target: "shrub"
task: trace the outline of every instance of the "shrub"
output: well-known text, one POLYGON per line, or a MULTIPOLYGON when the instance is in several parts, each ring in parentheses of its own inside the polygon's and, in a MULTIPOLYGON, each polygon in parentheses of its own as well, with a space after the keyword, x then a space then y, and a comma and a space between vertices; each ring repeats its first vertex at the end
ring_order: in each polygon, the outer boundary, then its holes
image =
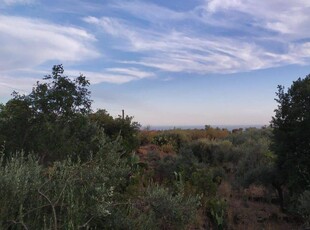
POLYGON ((173 146, 173 150, 176 152, 178 152, 181 146, 182 142, 182 138, 181 134, 173 132, 164 132, 159 134, 154 137, 152 142, 157 145, 160 146, 173 146))
POLYGON ((12 156, 4 162, 3 154, 0 163, 0 229, 17 228, 21 226, 26 229, 54 229, 61 228, 65 229, 92 228, 97 227, 101 228, 106 216, 110 215, 111 205, 115 202, 114 198, 123 190, 127 183, 126 178, 130 170, 120 156, 121 152, 118 151, 117 143, 105 143, 103 142, 97 154, 86 162, 73 161, 69 158, 61 162, 55 162, 50 168, 43 168, 34 157, 30 155, 26 157, 22 154, 16 154, 12 156))
POLYGON ((207 163, 211 163, 210 164, 214 162, 214 152, 215 142, 207 139, 203 139, 195 141, 194 141, 189 145, 193 152, 194 156, 196 156, 199 162, 207 163))
POLYGON ((207 168, 202 168, 192 173, 190 181, 192 185, 195 189, 197 194, 202 194, 207 197, 211 197, 215 195, 216 193, 217 188, 217 184, 213 179, 213 175, 211 171, 207 168))
POLYGON ((147 189, 144 197, 138 202, 136 202, 134 211, 133 213, 136 217, 136 226, 140 229, 185 229, 190 224, 194 222, 196 216, 197 210, 199 204, 199 200, 197 197, 191 196, 186 197, 182 194, 178 194, 174 196, 170 193, 168 189, 162 187, 156 186, 152 186, 147 189))
POLYGON ((173 173, 177 171, 176 159, 174 158, 176 157, 170 156, 169 155, 160 160, 158 167, 155 168, 155 177, 160 179, 160 181, 164 181, 171 182, 175 179, 175 174, 173 173))
POLYGON ((262 138, 255 141, 249 141, 239 146, 239 151, 242 152, 241 158, 237 166, 237 171, 236 176, 237 182, 241 185, 245 187, 249 186, 252 183, 260 183, 267 184, 267 181, 271 182, 272 177, 266 178, 266 172, 272 172, 274 165, 274 158, 272 153, 269 149, 269 139, 262 138))
POLYGON ((208 203, 208 212, 217 230, 218 229, 224 229, 226 224, 227 208, 227 204, 225 200, 216 198, 212 198, 208 203))
POLYGON ((299 196, 298 200, 298 204, 297 209, 299 214, 304 218, 306 227, 310 227, 310 190, 306 190, 299 196))
POLYGON ((229 156, 233 153, 232 147, 233 147, 231 142, 227 140, 217 140, 199 139, 201 140, 194 141, 191 143, 189 145, 197 159, 201 162, 209 164, 217 164, 222 163, 231 159, 233 157, 229 156))
POLYGON ((95 123, 104 130, 104 132, 109 138, 114 139, 121 137, 122 144, 125 149, 129 152, 134 151, 132 150, 137 149, 140 143, 139 132, 141 125, 133 120, 133 117, 129 116, 128 115, 124 117, 118 116, 117 118, 113 118, 106 110, 99 109, 98 111, 89 115, 90 120, 95 123))
MULTIPOLYGON (((37 191, 40 187, 42 183, 42 168, 32 156, 24 157, 23 153, 10 157, 5 164, 3 155, 1 156, 0 181, 0 228, 8 228, 17 225, 25 225, 24 221, 27 212, 36 208, 40 203, 37 198, 39 195, 37 191)), ((34 212, 29 212, 35 219, 38 212, 32 211, 34 212)))

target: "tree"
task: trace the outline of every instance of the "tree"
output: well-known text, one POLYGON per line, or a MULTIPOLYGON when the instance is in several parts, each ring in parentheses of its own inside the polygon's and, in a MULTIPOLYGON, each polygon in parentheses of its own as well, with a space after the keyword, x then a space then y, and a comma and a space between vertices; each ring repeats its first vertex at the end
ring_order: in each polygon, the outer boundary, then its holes
POLYGON ((29 95, 20 97, 19 94, 15 95, 15 98, 27 98, 31 102, 31 106, 34 111, 38 114, 48 115, 51 118, 57 118, 64 117, 67 119, 76 115, 77 114, 88 114, 91 110, 90 90, 88 90, 89 82, 82 74, 78 77, 72 80, 67 76, 63 76, 64 70, 62 65, 55 65, 52 70, 52 75, 48 75, 43 78, 44 81, 48 81, 43 83, 38 81, 37 84, 29 95))
POLYGON ((5 105, 1 105, 0 110, 0 144, 2 145, 4 144, 5 149, 12 150, 23 149, 27 151, 30 147, 29 143, 32 138, 31 122, 33 118, 33 113, 29 106, 30 106, 29 102, 25 100, 11 99, 5 105))
POLYGON ((72 79, 64 75, 64 70, 62 65, 55 65, 52 70, 52 75, 48 75, 44 77, 42 82, 38 81, 30 94, 26 95, 21 95, 16 92, 12 94, 13 98, 0 108, 0 139, 1 143, 6 142, 5 146, 8 153, 23 150, 27 152, 33 151, 49 161, 64 158, 69 154, 81 157, 82 155, 89 154, 93 147, 92 143, 95 135, 99 131, 98 127, 91 123, 87 115, 91 112, 91 106, 90 91, 88 90, 89 82, 82 74, 76 78, 72 79))
POLYGON ((291 195, 296 194, 300 194, 310 186, 310 74, 303 79, 299 78, 296 82, 295 80, 286 93, 284 86, 278 86, 277 99, 275 99, 278 103, 278 107, 275 111, 275 115, 272 119, 271 124, 273 128, 273 149, 277 157, 277 168, 285 185, 286 183, 291 195))

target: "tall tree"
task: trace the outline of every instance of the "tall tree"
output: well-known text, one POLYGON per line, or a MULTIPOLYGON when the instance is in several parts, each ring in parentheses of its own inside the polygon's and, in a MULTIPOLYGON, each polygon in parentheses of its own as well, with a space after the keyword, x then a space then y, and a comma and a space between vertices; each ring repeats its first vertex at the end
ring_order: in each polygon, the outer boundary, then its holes
POLYGON ((52 74, 44 77, 42 82, 38 81, 30 94, 26 95, 21 95, 15 92, 13 94, 13 98, 5 105, 0 108, 0 141, 5 142, 9 152, 14 152, 20 150, 33 151, 52 160, 62 158, 69 154, 79 155, 85 154, 91 150, 90 144, 95 134, 98 130, 96 126, 91 124, 87 116, 91 111, 91 103, 89 87, 89 81, 82 74, 76 78, 72 79, 64 75, 64 70, 62 65, 55 65, 52 70, 52 74))
POLYGON ((91 105, 90 92, 88 88, 90 84, 88 80, 82 74, 73 80, 72 80, 67 76, 63 75, 64 70, 62 65, 55 65, 52 70, 52 75, 48 75, 43 78, 44 82, 38 82, 30 94, 26 97, 32 102, 32 107, 37 114, 42 114, 55 117, 64 117, 67 119, 77 114, 88 114, 91 110, 91 105))
POLYGON ((289 89, 286 92, 284 86, 278 86, 278 89, 276 101, 278 102, 278 107, 275 111, 275 115, 272 119, 271 124, 273 128, 273 147, 274 151, 277 156, 277 167, 282 179, 289 189, 292 194, 299 194, 310 186, 310 74, 303 79, 299 78, 296 82, 295 80, 289 89))

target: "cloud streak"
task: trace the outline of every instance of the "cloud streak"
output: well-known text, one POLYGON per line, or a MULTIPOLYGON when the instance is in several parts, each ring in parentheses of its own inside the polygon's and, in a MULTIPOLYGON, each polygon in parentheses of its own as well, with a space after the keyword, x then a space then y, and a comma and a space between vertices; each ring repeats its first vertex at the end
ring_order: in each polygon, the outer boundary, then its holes
MULTIPOLYGON (((140 80, 146 78, 151 78, 156 77, 154 73, 149 72, 140 70, 136 68, 108 68, 98 72, 90 71, 82 71, 73 69, 69 69, 64 72, 65 75, 74 78, 82 74, 89 80, 92 85, 103 83, 123 84, 132 81, 140 80)), ((49 73, 45 71, 32 71, 27 69, 23 69, 23 70, 15 72, 13 76, 5 72, 0 75, 0 97, 5 97, 9 95, 14 91, 16 91, 22 94, 27 94, 31 91, 33 86, 35 85, 37 81, 42 81, 42 77, 49 73), (36 77, 17 77, 17 75, 32 75, 36 77)))
POLYGON ((66 61, 71 62, 77 62, 98 57, 99 53, 95 49, 92 44, 95 40, 94 36, 93 36, 84 30, 69 26, 63 26, 36 19, 31 19, 22 17, 6 16, 1 15, 0 18, 0 43, 5 45, 0 46, 0 71, 4 71, 12 69, 16 69, 34 67, 49 61, 58 61, 62 62, 66 61))
MULTIPOLYGON (((257 26, 271 30, 280 34, 291 35, 287 39, 299 39, 310 36, 309 30, 307 29, 310 22, 309 14, 310 10, 310 2, 306 0, 286 1, 277 0, 265 1, 241 0, 210 0, 205 2, 204 8, 211 17, 216 13, 224 12, 229 15, 242 13, 253 22, 253 26, 257 26)), ((235 23, 240 23, 240 17, 235 17, 235 23)))
MULTIPOLYGON (((119 84, 121 84, 136 80, 153 77, 155 76, 153 73, 142 71, 136 68, 108 68, 100 72, 83 71, 82 74, 86 76, 90 81, 93 84, 97 84, 105 82, 119 84)), ((75 70, 69 70, 65 72, 70 76, 77 76, 82 72, 75 70)))
POLYGON ((32 4, 36 2, 36 0, 0 0, 0 4, 9 6, 16 5, 25 5, 32 4))
POLYGON ((36 82, 38 80, 35 78, 18 78, 10 76, 5 75, 1 75, 0 86, 0 97, 5 97, 9 95, 14 91, 16 91, 22 94, 26 94, 29 93, 36 82))
MULTIPOLYGON (((97 26, 101 28, 103 32, 113 37, 123 40, 123 44, 113 48, 129 52, 137 52, 141 57, 134 60, 123 60, 122 62, 128 64, 132 64, 150 67, 163 71, 172 72, 183 72, 203 74, 214 73, 230 73, 255 70, 290 64, 305 64, 310 54, 308 42, 300 42, 288 39, 280 39, 279 34, 269 33, 270 34, 256 37, 231 36, 210 34, 206 34, 193 30, 189 31, 183 28, 174 29, 159 27, 155 19, 149 28, 145 28, 130 24, 122 19, 110 17, 104 17, 100 18, 92 17, 86 17, 83 21, 97 26), (285 48, 282 50, 271 50, 266 44, 271 42, 285 48)), ((209 18, 218 11, 225 11, 231 9, 247 12, 252 9, 247 5, 242 5, 243 1, 209 1, 205 9, 210 14, 209 18)), ((265 25, 265 29, 269 29, 268 24, 268 17, 261 26, 265 25)), ((129 7, 125 9, 134 14, 138 13, 129 7)), ((262 13, 257 13, 256 17, 263 17, 262 13)), ((273 28, 273 31, 282 32, 277 28, 273 28)), ((150 20, 149 16, 144 20, 150 20)), ((151 4, 151 9, 155 7, 151 4)), ((299 38, 303 38, 302 33, 299 38)), ((144 17, 143 14, 138 17, 144 17)))

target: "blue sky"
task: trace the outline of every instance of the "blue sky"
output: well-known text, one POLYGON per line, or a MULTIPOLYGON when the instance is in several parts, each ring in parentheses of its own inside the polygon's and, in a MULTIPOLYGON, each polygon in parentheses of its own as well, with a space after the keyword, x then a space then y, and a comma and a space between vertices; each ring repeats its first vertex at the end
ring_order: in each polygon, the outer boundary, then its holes
POLYGON ((105 108, 114 116, 120 114, 122 109, 143 125, 258 125, 268 124, 276 106, 274 99, 277 85, 290 86, 293 80, 307 75, 310 71, 310 0, 182 0, 134 1, 56 0, 52 1, 34 0, 0 0, 0 101, 4 103, 10 98, 10 93, 14 90, 27 94, 35 82, 50 72, 53 65, 62 63, 68 76, 77 76, 82 72, 90 81, 94 108, 105 108))

